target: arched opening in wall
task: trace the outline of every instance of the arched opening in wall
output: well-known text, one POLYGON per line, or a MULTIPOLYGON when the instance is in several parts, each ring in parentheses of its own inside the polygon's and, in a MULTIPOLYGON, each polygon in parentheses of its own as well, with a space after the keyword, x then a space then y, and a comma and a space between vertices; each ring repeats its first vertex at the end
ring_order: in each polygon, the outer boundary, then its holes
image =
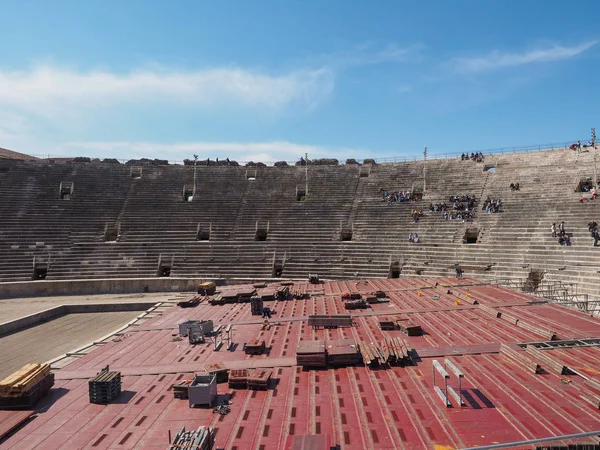
POLYGON ((246 168, 246 179, 250 181, 252 181, 256 180, 257 176, 257 168, 252 166, 246 168))
POLYGON ((400 278, 401 270, 400 263, 396 261, 391 263, 390 268, 388 275, 389 280, 390 279, 395 279, 400 278))
POLYGON ((296 201, 304 201, 306 198, 306 188, 303 186, 297 186, 296 189, 296 201))
POLYGON ((74 187, 74 183, 72 182, 64 181, 60 183, 59 189, 60 199, 63 200, 70 200, 73 194, 74 187))
POLYGON ((47 276, 48 272, 48 264, 46 263, 35 263, 33 269, 32 280, 36 281, 39 280, 45 280, 47 276))
POLYGON ((183 188, 183 201, 186 202, 190 202, 192 201, 194 197, 193 188, 192 186, 184 185, 183 188))
POLYGON ((353 236, 353 232, 351 228, 343 228, 340 232, 340 240, 343 241, 351 241, 353 236))
POLYGON ((594 187, 593 178, 592 176, 585 176, 580 179, 578 184, 575 190, 575 192, 589 192, 594 187))
POLYGON ((280 278, 282 275, 283 271, 283 267, 281 262, 275 262, 273 265, 272 273, 272 277, 276 278, 280 278))
POLYGON ((264 228, 257 228, 255 232, 255 240, 258 241, 266 241, 268 236, 268 230, 264 228))
POLYGON ((210 240, 210 236, 212 229, 212 224, 210 224, 208 228, 205 228, 199 223, 197 227, 196 236, 196 240, 199 241, 208 241, 210 240))
POLYGON ((538 288, 544 278, 545 272, 543 269, 531 269, 526 280, 524 281, 522 289, 523 292, 535 292, 538 288))
POLYGON ((487 164, 489 165, 484 165, 484 172, 495 173, 496 171, 496 166, 491 164, 487 164))
POLYGON ((169 260, 165 259, 163 259, 162 254, 159 256, 157 274, 158 277, 170 277, 172 269, 172 263, 173 259, 169 260))
POLYGON ((476 244, 478 239, 479 232, 479 228, 468 228, 467 230, 466 228, 463 238, 463 244, 476 244))
POLYGON ((422 197, 424 189, 423 188, 423 182, 421 181, 417 181, 412 184, 411 191, 411 192, 414 198, 414 196, 422 197))
POLYGON ((158 274, 159 277, 170 277, 171 271, 171 265, 164 264, 159 267, 158 274))
POLYGON ((140 179, 142 176, 142 167, 140 166, 132 166, 130 169, 130 175, 132 179, 140 179))
POLYGON ((119 225, 115 223, 108 223, 108 221, 105 225, 104 236, 104 241, 107 242, 113 242, 117 241, 119 233, 119 225))

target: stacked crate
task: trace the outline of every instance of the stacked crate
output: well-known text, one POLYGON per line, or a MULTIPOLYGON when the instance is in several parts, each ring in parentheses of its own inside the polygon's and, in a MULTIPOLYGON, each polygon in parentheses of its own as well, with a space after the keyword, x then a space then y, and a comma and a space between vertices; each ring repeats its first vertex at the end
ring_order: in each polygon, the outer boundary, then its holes
POLYGON ((246 369, 232 369, 229 374, 229 378, 228 380, 230 388, 234 388, 245 389, 248 387, 248 381, 249 371, 246 369))
POLYGON ((262 315, 263 309, 263 298, 259 297, 253 297, 251 300, 251 314, 254 315, 262 315))
POLYGON ((101 404, 107 404, 118 397, 121 392, 121 372, 110 372, 108 366, 89 381, 89 395, 90 403, 101 404))

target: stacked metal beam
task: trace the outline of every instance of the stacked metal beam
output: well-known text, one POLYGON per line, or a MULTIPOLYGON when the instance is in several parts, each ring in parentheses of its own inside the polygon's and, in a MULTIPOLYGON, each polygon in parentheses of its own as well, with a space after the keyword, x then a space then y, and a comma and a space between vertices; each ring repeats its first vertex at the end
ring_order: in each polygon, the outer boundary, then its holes
POLYGON ((212 450, 215 440, 215 436, 214 429, 209 427, 201 426, 198 430, 192 431, 186 431, 184 427, 176 434, 170 444, 168 450, 212 450))
POLYGON ((117 398, 121 392, 121 372, 110 372, 108 366, 89 381, 89 395, 90 403, 101 404, 106 404, 117 398))

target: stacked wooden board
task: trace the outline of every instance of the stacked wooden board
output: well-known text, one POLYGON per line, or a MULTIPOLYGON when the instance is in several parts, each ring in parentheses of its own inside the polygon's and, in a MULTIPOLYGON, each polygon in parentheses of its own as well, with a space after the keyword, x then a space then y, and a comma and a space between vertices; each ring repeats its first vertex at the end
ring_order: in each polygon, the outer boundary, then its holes
POLYGON ((54 375, 50 373, 50 366, 47 364, 32 363, 26 365, 0 382, 0 409, 25 409, 33 407, 42 397, 46 395, 54 383, 54 375))
POLYGON ((395 365, 399 364, 404 365, 412 364, 411 350, 405 341, 397 337, 395 338, 388 338, 384 339, 381 345, 371 342, 372 343, 363 342, 359 343, 360 353, 366 366, 374 367, 386 364, 395 365))
POLYGON ((352 316, 348 315, 310 315, 308 319, 308 325, 315 328, 319 328, 321 327, 326 328, 353 327, 353 321, 352 316))
POLYGON ((358 353, 358 349, 354 340, 350 339, 344 339, 340 340, 329 340, 326 345, 327 361, 333 365, 352 365, 359 362, 358 353))
POLYGON ((298 346, 296 352, 297 365, 308 367, 326 367, 327 363, 327 359, 325 346, 323 342, 318 340, 312 341, 301 341, 298 346))
POLYGON ((248 386, 249 369, 232 369, 229 373, 229 378, 228 380, 230 389, 231 388, 246 389, 248 386))
POLYGON ((113 372, 109 371, 109 367, 107 366, 93 378, 88 382, 89 386, 89 395, 90 403, 101 404, 106 404, 117 398, 121 392, 121 372, 113 372))
POLYGON ((388 364, 395 365, 397 364, 404 365, 412 364, 411 350, 405 341, 398 337, 393 338, 387 338, 382 341, 382 352, 388 364))
POLYGON ((257 369, 251 372, 250 372, 247 378, 247 385, 249 389, 267 389, 273 372, 272 370, 264 369, 257 369))
POLYGON ((173 394, 174 398, 183 399, 189 399, 189 386, 193 380, 191 379, 187 380, 183 380, 176 383, 172 385, 173 394))

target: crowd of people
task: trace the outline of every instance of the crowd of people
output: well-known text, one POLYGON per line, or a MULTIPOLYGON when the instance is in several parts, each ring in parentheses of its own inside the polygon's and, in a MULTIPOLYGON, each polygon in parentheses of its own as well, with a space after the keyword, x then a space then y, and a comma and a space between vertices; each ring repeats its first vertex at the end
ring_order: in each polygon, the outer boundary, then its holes
POLYGON ((488 197, 484 202, 482 209, 483 210, 488 211, 486 212, 496 213, 500 212, 501 207, 502 203, 501 199, 491 199, 488 195, 488 197))
MULTIPOLYGON (((574 150, 575 150, 579 153, 581 152, 582 146, 581 142, 579 139, 578 141, 570 145, 569 149, 574 150)), ((592 141, 588 141, 588 143, 583 145, 583 148, 587 148, 594 147, 594 143, 592 141)))
POLYGON ((561 246, 570 246, 571 244, 570 236, 566 233, 565 228, 564 221, 562 221, 557 228, 556 223, 553 223, 551 227, 551 232, 553 237, 557 238, 558 242, 561 246))
POLYGON ((396 191, 390 192, 382 188, 380 190, 382 197, 382 202, 387 202, 390 204, 394 203, 398 203, 410 201, 414 201, 418 200, 418 196, 412 194, 410 190, 402 191, 396 191))
POLYGON ((423 216, 423 212, 424 211, 415 209, 411 212, 411 216, 413 221, 413 223, 417 223, 419 219, 419 218, 423 216))
POLYGON ((413 243, 420 243, 420 239, 417 233, 412 233, 412 231, 409 235, 409 241, 413 243))
POLYGON ((472 160, 478 162, 483 162, 484 158, 484 157, 482 152, 478 152, 469 154, 468 152, 461 154, 461 160, 472 160))
POLYGON ((446 220, 470 220, 475 218, 474 214, 472 210, 463 210, 461 211, 449 211, 451 212, 445 211, 442 215, 442 217, 446 220))
POLYGON ((578 200, 582 203, 592 200, 595 200, 598 196, 596 187, 592 186, 591 187, 587 184, 582 186, 583 193, 584 192, 592 194, 588 197, 584 195, 578 200))

